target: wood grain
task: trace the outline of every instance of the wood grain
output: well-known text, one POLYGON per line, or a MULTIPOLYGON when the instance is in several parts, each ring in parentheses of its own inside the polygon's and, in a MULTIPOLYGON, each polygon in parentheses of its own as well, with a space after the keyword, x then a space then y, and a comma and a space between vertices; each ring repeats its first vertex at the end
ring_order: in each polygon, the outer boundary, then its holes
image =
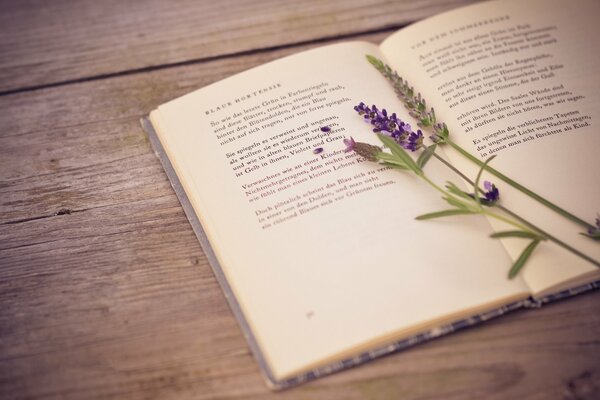
MULTIPOLYGON (((519 312, 279 394, 267 390, 243 337, 161 167, 137 120, 160 103, 245 69, 313 46, 307 45, 262 52, 0 96, 0 399, 358 399, 596 399, 600 397, 600 293, 587 294, 531 311, 519 312)), ((361 40, 380 41, 385 34, 356 36, 361 40)))
POLYGON ((115 0, 51 1, 0 1, 0 92, 4 92, 125 72, 223 56, 237 53, 320 40, 404 25, 427 16, 474 1, 468 0, 385 1, 341 0, 330 1, 308 0, 285 2, 275 0, 175 1, 148 0, 135 2, 115 0))

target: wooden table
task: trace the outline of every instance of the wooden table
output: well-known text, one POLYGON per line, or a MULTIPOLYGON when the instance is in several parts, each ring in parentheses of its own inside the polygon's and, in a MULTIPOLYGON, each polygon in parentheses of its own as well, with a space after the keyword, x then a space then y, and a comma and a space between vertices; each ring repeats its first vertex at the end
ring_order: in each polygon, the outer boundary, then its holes
POLYGON ((176 197, 139 124, 139 118, 163 102, 256 65, 315 46, 342 40, 378 41, 403 25, 471 0, 440 0, 391 2, 356 0, 278 2, 274 0, 197 2, 191 1, 167 1, 0 1, 0 398, 39 398, 58 399, 248 399, 468 399, 596 399, 600 398, 600 293, 587 294, 530 312, 521 312, 280 393, 269 392, 176 197))

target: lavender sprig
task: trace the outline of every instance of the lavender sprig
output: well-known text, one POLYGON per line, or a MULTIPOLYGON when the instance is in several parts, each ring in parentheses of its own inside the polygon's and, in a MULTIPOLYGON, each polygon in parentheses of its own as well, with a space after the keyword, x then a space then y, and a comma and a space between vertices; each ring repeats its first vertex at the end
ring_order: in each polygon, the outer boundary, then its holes
POLYGON ((491 161, 492 157, 485 162, 473 184, 474 188, 473 194, 463 192, 453 182, 448 182, 444 190, 428 178, 423 170, 422 155, 435 152, 435 145, 427 147, 416 162, 397 141, 394 137, 388 134, 378 133, 378 137, 390 152, 385 152, 379 147, 366 143, 356 142, 353 138, 345 139, 346 152, 353 151, 367 160, 384 164, 393 168, 412 172, 442 194, 442 198, 452 207, 449 209, 418 216, 418 221, 450 216, 475 214, 484 215, 505 222, 517 230, 499 232, 492 234, 492 238, 504 238, 509 237, 527 239, 531 241, 510 269, 508 277, 512 279, 519 273, 539 243, 548 240, 552 241, 600 268, 599 262, 573 248, 506 209, 498 205, 499 197, 499 190, 490 182, 484 183, 484 189, 479 188, 479 182, 486 165, 491 161), (495 208, 505 211, 509 216, 492 211, 495 208), (477 193, 482 193, 484 197, 480 198, 477 193))
POLYGON ((367 59, 392 85, 398 97, 403 101, 411 116, 417 119, 420 127, 431 127, 434 133, 429 137, 435 144, 447 144, 481 168, 485 166, 485 170, 502 180, 513 187, 571 221, 585 228, 588 231, 584 235, 596 240, 600 240, 600 228, 591 224, 560 207, 503 174, 494 168, 487 166, 476 157, 451 140, 449 131, 446 124, 438 122, 433 108, 428 108, 425 100, 420 93, 415 94, 415 90, 406 80, 402 78, 386 64, 379 59, 370 55, 366 55, 367 59))

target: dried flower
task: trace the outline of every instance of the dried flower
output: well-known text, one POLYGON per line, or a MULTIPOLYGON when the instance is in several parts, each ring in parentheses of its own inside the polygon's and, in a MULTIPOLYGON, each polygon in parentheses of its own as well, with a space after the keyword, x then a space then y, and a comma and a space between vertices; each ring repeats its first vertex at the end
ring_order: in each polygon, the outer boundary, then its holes
POLYGON ((351 136, 349 139, 344 139, 343 141, 346 146, 344 151, 347 152, 353 151, 364 158, 369 161, 378 161, 378 156, 381 152, 381 148, 377 146, 371 145, 367 143, 355 142, 351 136))
POLYGON ((431 141, 437 144, 445 142, 449 135, 449 131, 445 123, 437 123, 433 125, 433 133, 430 137, 431 141))
POLYGON ((314 149, 313 150, 313 154, 321 154, 319 153, 323 152, 324 149, 322 147, 318 147, 314 149))
POLYGON ((408 110, 410 115, 418 120, 419 127, 427 127, 436 124, 436 117, 433 108, 427 111, 427 106, 425 100, 420 93, 415 94, 414 88, 409 85, 408 81, 399 76, 397 72, 392 70, 389 66, 373 56, 367 55, 367 59, 392 85, 398 97, 405 105, 408 110))
POLYGON ((348 138, 343 139, 343 142, 346 147, 344 150, 344 152, 349 152, 354 151, 354 149, 356 145, 356 143, 352 137, 348 138))
POLYGON ((600 239, 600 213, 595 220, 595 226, 593 227, 588 228, 587 232, 587 236, 591 237, 595 239, 600 239))
POLYGON ((330 132, 331 130, 331 128, 327 126, 324 126, 319 129, 323 132, 330 132))
POLYGON ((489 181, 484 181, 483 185, 485 190, 484 195, 485 199, 488 204, 492 204, 496 203, 499 199, 499 191, 495 185, 489 181))
POLYGON ((410 124, 406 123, 397 117, 396 112, 389 115, 386 109, 379 109, 376 105, 368 106, 362 102, 353 108, 354 110, 373 126, 373 132, 377 133, 381 133, 391 137, 397 143, 406 149, 414 151, 421 147, 423 135, 419 132, 413 132, 410 124))
POLYGON ((404 148, 413 152, 420 148, 422 146, 423 142, 423 135, 421 130, 417 130, 417 133, 413 132, 409 135, 408 140, 403 146, 404 148))

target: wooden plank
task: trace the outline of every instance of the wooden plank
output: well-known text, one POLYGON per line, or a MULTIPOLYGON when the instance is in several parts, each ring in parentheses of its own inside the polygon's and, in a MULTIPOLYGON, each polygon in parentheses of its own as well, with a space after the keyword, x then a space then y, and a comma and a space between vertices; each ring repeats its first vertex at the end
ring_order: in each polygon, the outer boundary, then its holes
POLYGON ((287 2, 272 0, 244 0, 223 2, 183 0, 173 1, 148 0, 143 2, 108 0, 100 2, 92 0, 77 1, 67 0, 52 1, 32 0, 28 1, 3 1, 0 6, 0 93, 5 92, 139 69, 157 67, 165 65, 305 42, 399 26, 476 0, 429 0, 416 3, 409 0, 391 2, 387 1, 341 0, 330 1, 306 0, 287 2))
MULTIPOLYGON (((308 45, 228 59, 98 81, 81 83, 58 88, 0 96, 0 113, 12 118, 0 118, 0 194, 2 201, 0 205, 0 223, 51 215, 66 207, 77 210, 104 204, 102 199, 112 199, 112 191, 105 196, 100 188, 106 186, 106 178, 96 171, 100 169, 118 170, 119 161, 126 172, 134 165, 140 162, 131 158, 139 155, 152 156, 138 120, 160 104, 221 79, 250 68, 316 46, 308 45), (92 190, 85 189, 93 187, 95 179, 99 188, 92 190), (56 186, 50 186, 50 180, 56 182, 56 186), (65 181, 69 189, 65 189, 65 181)), ((378 42, 390 33, 362 35, 356 39, 378 42)), ((123 177, 123 184, 130 185, 131 177, 123 177)))
MULTIPOLYGON (((219 79, 300 49, 282 50, 0 97, 0 121, 0 398, 96 399, 101 398, 160 399, 366 399, 481 398, 586 399, 598 398, 600 383, 600 293, 584 295, 536 310, 516 313, 474 328, 282 393, 270 393, 263 383, 255 363, 172 190, 137 121, 138 117, 162 102, 219 79)), ((383 34, 359 38, 378 42, 383 34)))

